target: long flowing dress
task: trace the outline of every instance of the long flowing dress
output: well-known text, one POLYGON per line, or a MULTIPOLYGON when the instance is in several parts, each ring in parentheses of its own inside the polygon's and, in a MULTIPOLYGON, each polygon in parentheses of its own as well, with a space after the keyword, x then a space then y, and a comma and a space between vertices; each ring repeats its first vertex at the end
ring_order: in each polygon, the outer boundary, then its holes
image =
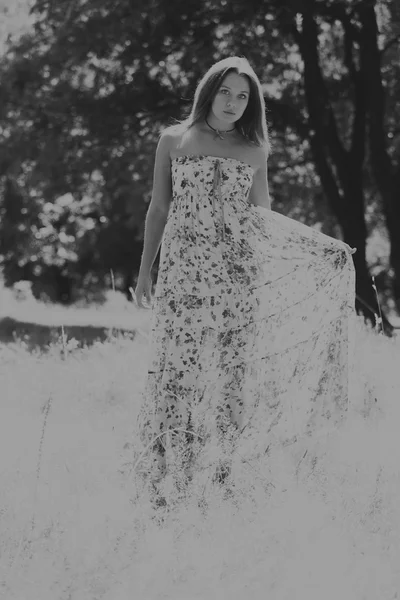
POLYGON ((355 292, 355 274, 352 256, 347 244, 276 212, 248 203, 254 169, 238 159, 199 155, 183 155, 172 160, 172 199, 162 241, 158 275, 151 316, 150 361, 138 421, 141 441, 163 455, 165 436, 160 434, 169 430, 176 436, 180 430, 200 430, 203 438, 227 421, 241 433, 255 419, 265 427, 266 436, 272 434, 283 441, 295 435, 309 435, 318 427, 336 427, 345 416, 348 405, 348 385, 355 292))

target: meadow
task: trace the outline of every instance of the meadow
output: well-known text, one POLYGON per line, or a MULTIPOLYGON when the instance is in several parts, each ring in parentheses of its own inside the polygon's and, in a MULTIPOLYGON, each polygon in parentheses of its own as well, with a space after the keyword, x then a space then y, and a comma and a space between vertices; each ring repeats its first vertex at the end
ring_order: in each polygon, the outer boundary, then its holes
POLYGON ((155 509, 150 490, 140 475, 139 448, 135 428, 148 357, 149 312, 135 308, 114 291, 101 309, 54 308, 29 300, 17 302, 7 290, 1 290, 0 319, 0 596, 8 600, 225 600, 253 599, 286 600, 393 600, 400 597, 400 514, 399 435, 400 343, 366 328, 361 319, 356 317, 356 348, 351 383, 351 400, 346 421, 338 430, 329 434, 317 430, 310 439, 299 438, 285 447, 265 438, 262 422, 234 450, 229 492, 211 480, 212 469, 223 451, 213 446, 205 449, 208 462, 186 487, 177 488, 174 472, 164 483, 168 506, 155 509))

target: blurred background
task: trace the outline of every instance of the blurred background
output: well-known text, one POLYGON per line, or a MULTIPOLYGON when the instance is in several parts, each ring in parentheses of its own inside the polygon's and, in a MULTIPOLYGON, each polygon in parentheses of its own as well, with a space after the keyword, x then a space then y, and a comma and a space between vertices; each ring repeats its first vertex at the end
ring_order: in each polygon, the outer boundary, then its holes
MULTIPOLYGON (((400 311, 400 3, 388 0, 189 0, 0 0, 0 264, 3 287, 19 291, 29 289, 35 299, 67 306, 100 302, 111 287, 130 298, 129 287, 135 287, 143 246, 144 222, 151 194, 155 150, 161 130, 189 111, 197 82, 213 62, 231 55, 246 56, 262 82, 273 149, 268 167, 273 210, 313 226, 356 247, 357 309, 373 324, 379 311, 377 293, 387 334, 400 311)), ((153 269, 156 280, 158 257, 153 269)))

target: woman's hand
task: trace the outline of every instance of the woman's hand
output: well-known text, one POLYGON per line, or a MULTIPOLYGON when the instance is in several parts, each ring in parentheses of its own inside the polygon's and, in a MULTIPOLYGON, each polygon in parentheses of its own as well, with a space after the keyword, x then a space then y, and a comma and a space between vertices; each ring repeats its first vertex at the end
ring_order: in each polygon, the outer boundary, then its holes
POLYGON ((343 241, 340 242, 342 243, 352 256, 357 250, 357 248, 353 248, 345 242, 343 241))
POLYGON ((151 308, 151 291, 152 283, 150 274, 144 274, 139 272, 139 274, 135 291, 135 295, 136 301, 138 307, 147 309, 151 308), (142 300, 143 296, 144 294, 149 305, 149 306, 142 305, 142 300))

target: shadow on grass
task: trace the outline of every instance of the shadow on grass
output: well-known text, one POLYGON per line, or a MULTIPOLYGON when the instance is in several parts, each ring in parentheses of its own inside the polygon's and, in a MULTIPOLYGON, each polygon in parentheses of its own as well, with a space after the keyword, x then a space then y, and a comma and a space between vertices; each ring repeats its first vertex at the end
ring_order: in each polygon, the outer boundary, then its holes
MULTIPOLYGON (((21 321, 11 317, 0 318, 0 343, 14 343, 21 341, 25 343, 30 351, 37 350, 44 351, 49 350, 49 344, 61 343, 62 335, 62 330, 61 326, 55 325, 47 325, 26 321, 21 321)), ((126 329, 119 327, 88 325, 64 325, 64 332, 67 341, 75 338, 78 348, 88 347, 99 341, 104 341, 113 336, 120 335, 134 339, 136 333, 130 329, 126 329)))

